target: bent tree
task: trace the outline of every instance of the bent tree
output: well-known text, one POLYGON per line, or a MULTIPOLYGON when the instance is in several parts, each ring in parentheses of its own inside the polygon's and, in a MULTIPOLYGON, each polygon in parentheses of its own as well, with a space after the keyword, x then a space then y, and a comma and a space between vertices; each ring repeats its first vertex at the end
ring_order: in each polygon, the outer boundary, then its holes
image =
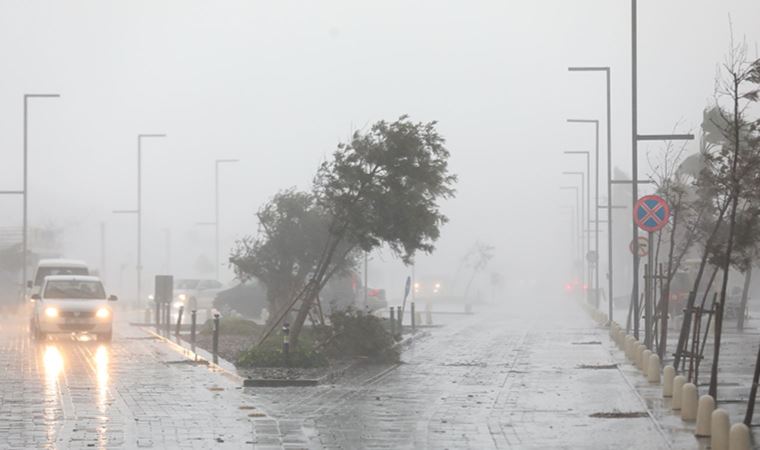
POLYGON ((453 196, 456 176, 449 172, 448 161, 450 155, 443 138, 436 129, 436 122, 414 123, 406 115, 393 122, 380 121, 374 124, 367 133, 355 132, 350 143, 340 144, 330 159, 321 164, 314 179, 313 193, 317 203, 330 217, 329 224, 323 237, 320 257, 305 286, 291 300, 260 338, 260 343, 266 339, 288 313, 299 303, 298 311, 290 332, 292 346, 296 347, 304 323, 321 290, 339 268, 335 263, 358 249, 370 251, 384 245, 407 264, 411 263, 416 252, 431 253, 434 249, 434 243, 440 235, 440 227, 448 221, 440 209, 440 201, 453 196))

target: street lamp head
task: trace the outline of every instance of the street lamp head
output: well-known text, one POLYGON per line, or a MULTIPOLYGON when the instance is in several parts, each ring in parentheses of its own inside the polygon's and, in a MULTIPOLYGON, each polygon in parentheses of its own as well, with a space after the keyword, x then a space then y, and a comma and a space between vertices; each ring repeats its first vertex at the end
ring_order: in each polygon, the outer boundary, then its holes
POLYGON ((588 151, 563 151, 564 154, 583 154, 588 155, 591 153, 588 151))
POLYGON ((562 174, 565 175, 585 175, 585 173, 580 171, 563 171, 562 174))
POLYGON ((216 159, 215 161, 217 164, 222 163, 236 163, 240 161, 237 159, 216 159))
POLYGON ((609 72, 610 68, 609 66, 595 66, 587 67, 579 66, 575 66, 573 67, 568 67, 568 71, 573 72, 589 72, 593 71, 602 72, 609 72))
POLYGON ((593 123, 598 125, 599 121, 598 119, 567 119, 568 124, 569 123, 593 123))
POLYGON ((138 139, 147 138, 161 138, 166 137, 166 134, 138 134, 138 139))

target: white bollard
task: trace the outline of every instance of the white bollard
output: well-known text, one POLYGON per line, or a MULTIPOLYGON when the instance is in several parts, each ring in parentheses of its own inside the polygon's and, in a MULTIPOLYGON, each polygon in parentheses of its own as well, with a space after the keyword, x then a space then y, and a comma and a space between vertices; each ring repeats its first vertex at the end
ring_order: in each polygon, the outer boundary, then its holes
POLYGON ((626 358, 631 359, 631 357, 632 351, 631 353, 632 346, 634 341, 632 336, 628 335, 625 336, 624 345, 624 351, 626 358))
POLYGON ((636 365, 640 370, 642 369, 643 355, 644 351, 647 350, 645 345, 640 343, 639 343, 637 347, 636 355, 636 359, 635 361, 636 365))
POLYGON ((682 389, 687 380, 683 375, 679 375, 674 378, 673 382, 672 403, 672 410, 680 410, 682 406, 682 389))
POLYGON ((642 353, 641 359, 640 368, 644 375, 648 374, 648 372, 649 360, 652 355, 652 351, 648 349, 645 349, 642 353))
POLYGON ((658 383, 661 381, 660 376, 660 359, 658 355, 652 354, 649 358, 647 373, 647 378, 650 383, 658 383))
POLYGON ((717 409, 712 413, 711 420, 711 450, 729 450, 729 431, 730 423, 729 414, 724 409, 717 409))
POLYGON ((693 421, 697 419, 698 399, 698 393, 696 385, 692 383, 685 383, 682 388, 682 396, 681 401, 682 405, 681 412, 681 418, 685 421, 693 421))
POLYGON ((731 426, 729 434, 729 450, 751 450, 750 437, 750 429, 743 423, 738 423, 731 426))
POLYGON ((663 371, 663 397, 665 398, 672 397, 673 393, 673 386, 675 375, 675 368, 671 365, 666 365, 663 371))
POLYGON ((715 408, 715 403, 713 397, 709 395, 702 395, 699 400, 697 414, 697 419, 695 435, 699 437, 709 437, 711 434, 710 430, 712 413, 715 408))

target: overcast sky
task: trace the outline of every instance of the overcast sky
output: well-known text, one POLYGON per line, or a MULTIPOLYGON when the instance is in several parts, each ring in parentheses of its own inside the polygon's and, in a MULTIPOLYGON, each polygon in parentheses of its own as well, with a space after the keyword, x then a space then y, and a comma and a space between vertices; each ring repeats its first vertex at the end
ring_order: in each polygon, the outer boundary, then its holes
MULTIPOLYGON (((416 273, 439 276, 453 273, 457 261, 477 239, 497 247, 492 269, 515 278, 540 278, 565 256, 568 218, 557 211, 572 199, 557 188, 567 182, 558 173, 582 168, 581 159, 562 155, 562 150, 593 150, 592 127, 565 124, 567 117, 604 118, 603 75, 567 73, 568 65, 612 66, 613 164, 630 171, 630 2, 602 0, 508 1, 189 1, 58 1, 2 0, 0 12, 0 190, 21 187, 23 93, 60 93, 60 100, 34 100, 30 109, 29 202, 32 225, 53 224, 64 228, 67 254, 100 263, 99 223, 106 222, 109 278, 115 286, 120 265, 125 265, 125 283, 134 277, 135 218, 111 214, 112 209, 133 209, 136 204, 136 134, 166 133, 168 138, 144 143, 145 274, 161 271, 164 264, 163 228, 172 229, 172 269, 177 275, 192 274, 192 262, 201 254, 213 255, 212 229, 194 223, 213 220, 213 171, 216 158, 239 158, 242 162, 221 168, 223 256, 236 238, 256 230, 255 210, 278 190, 292 186, 307 188, 317 165, 353 130, 407 113, 419 121, 437 120, 452 153, 451 169, 460 176, 457 198, 443 205, 452 222, 444 228, 436 255, 419 259, 416 273)), ((711 100, 716 67, 728 49, 730 14, 736 37, 746 36, 753 53, 760 36, 758 1, 639 0, 639 121, 641 133, 665 133, 680 121, 682 133, 698 127, 703 107, 711 100)), ((387 253, 377 257, 376 285, 400 290, 404 268, 387 253)), ((0 226, 17 226, 20 220, 20 199, 0 198, 0 226)), ((642 164, 657 145, 642 145, 642 164)))

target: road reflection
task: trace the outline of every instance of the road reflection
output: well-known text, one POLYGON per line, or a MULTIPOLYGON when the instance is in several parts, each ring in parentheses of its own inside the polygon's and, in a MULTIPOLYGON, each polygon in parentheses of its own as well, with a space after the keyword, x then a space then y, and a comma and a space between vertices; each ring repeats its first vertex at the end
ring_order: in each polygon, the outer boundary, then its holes
POLYGON ((43 417, 46 424, 47 424, 46 431, 48 442, 55 442, 58 419, 59 404, 60 400, 59 387, 59 377, 63 369, 64 361, 60 351, 56 345, 46 344, 44 349, 43 360, 45 379, 45 394, 43 404, 43 417))
POLYGON ((66 412, 66 401, 76 410, 81 407, 87 410, 88 404, 98 411, 97 419, 95 448, 105 448, 109 445, 108 428, 109 419, 108 412, 112 397, 109 391, 111 350, 110 346, 93 340, 64 338, 55 340, 48 340, 41 344, 42 361, 44 368, 44 390, 45 394, 43 410, 43 416, 47 425, 46 433, 50 443, 58 440, 56 435, 61 423, 61 414, 66 412), (70 385, 77 388, 88 385, 92 386, 89 396, 72 396, 68 393, 70 385))

